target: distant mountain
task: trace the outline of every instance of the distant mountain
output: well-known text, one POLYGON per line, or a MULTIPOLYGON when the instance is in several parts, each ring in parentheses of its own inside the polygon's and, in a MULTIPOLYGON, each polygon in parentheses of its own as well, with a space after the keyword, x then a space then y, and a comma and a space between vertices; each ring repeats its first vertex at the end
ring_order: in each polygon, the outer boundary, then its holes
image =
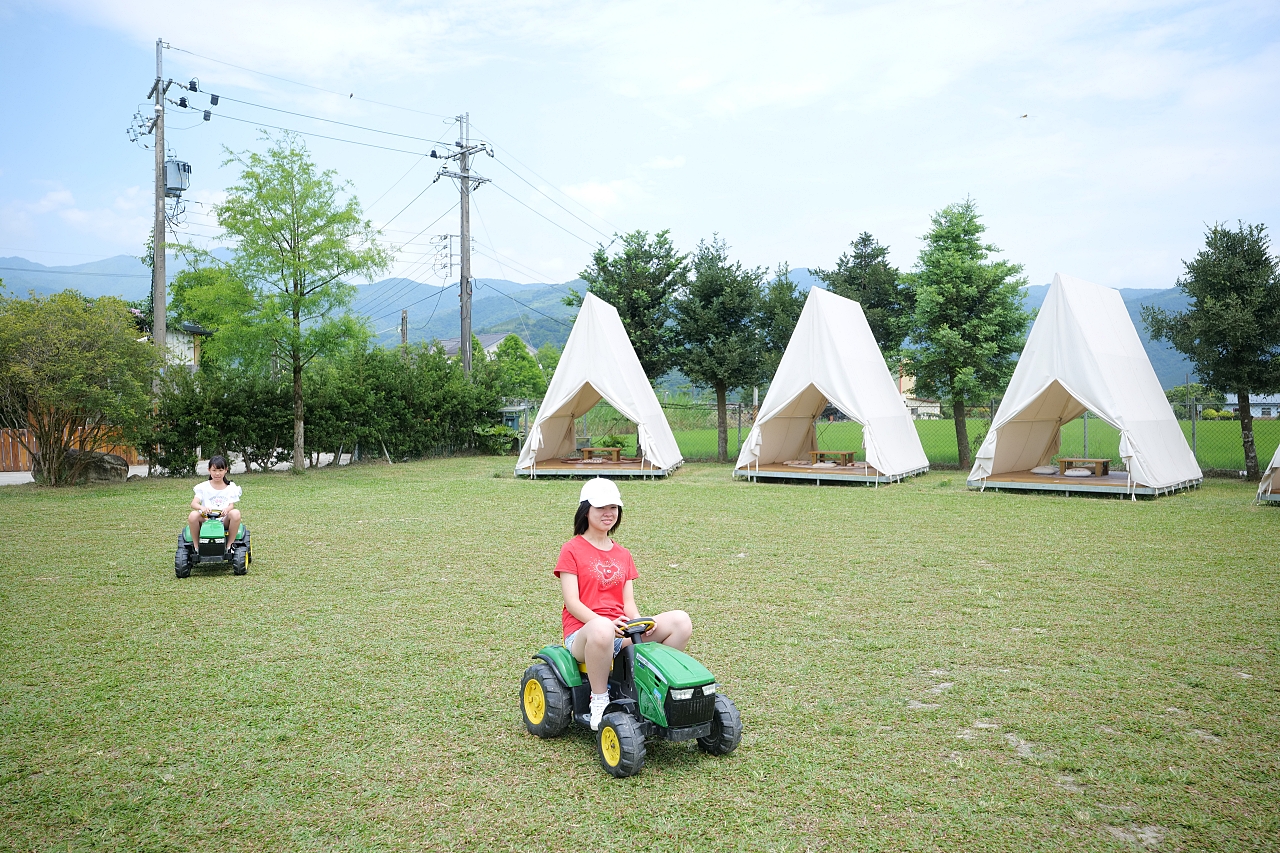
MULTIPOLYGON (((1184 384, 1189 373, 1193 382, 1198 380, 1193 366, 1185 357, 1164 341, 1152 341, 1140 317, 1141 309, 1146 304, 1172 311, 1185 311, 1190 303, 1187 297, 1179 288, 1162 289, 1118 289, 1162 387, 1166 389, 1184 384)), ((1039 309, 1043 304, 1049 285, 1023 287, 1027 309, 1039 309)))
MULTIPOLYGON (((562 301, 571 288, 583 292, 586 282, 576 280, 562 284, 524 284, 498 279, 474 279, 472 302, 472 329, 475 334, 514 332, 536 348, 549 341, 563 348, 578 310, 565 305, 562 301)), ((399 321, 401 307, 408 309, 409 342, 456 339, 460 332, 460 307, 458 301, 458 284, 435 285, 404 279, 386 279, 373 284, 359 286, 354 312, 369 318, 379 344, 391 347, 399 343, 399 321)))
MULTIPOLYGON (((0 279, 10 295, 23 298, 32 291, 39 295, 46 295, 68 289, 74 289, 91 298, 110 295, 127 300, 144 299, 150 290, 151 271, 139 258, 127 255, 118 255, 105 259, 71 266, 47 266, 18 257, 0 257, 0 279)), ((167 280, 171 282, 177 273, 186 268, 186 262, 171 253, 166 260, 167 280)), ((230 252, 224 249, 214 250, 214 256, 226 260, 230 258, 230 252)))

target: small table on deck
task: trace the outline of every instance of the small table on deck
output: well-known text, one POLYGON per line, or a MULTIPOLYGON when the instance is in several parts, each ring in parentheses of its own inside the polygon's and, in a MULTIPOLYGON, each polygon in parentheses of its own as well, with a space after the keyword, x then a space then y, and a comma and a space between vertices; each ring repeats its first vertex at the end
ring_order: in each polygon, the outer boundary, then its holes
POLYGON ((1059 467, 1059 476, 1064 475, 1068 467, 1075 467, 1073 463, 1082 463, 1080 467, 1092 467, 1095 476, 1105 476, 1109 474, 1109 469, 1110 459, 1065 457, 1059 459, 1058 463, 1059 467))
POLYGON ((619 463, 621 459, 621 448, 611 447, 586 447, 582 448, 583 460, 589 460, 596 456, 603 456, 608 455, 613 463, 619 463))
POLYGON ((821 461, 823 457, 830 456, 836 457, 842 464, 854 462, 856 455, 856 451, 832 450, 818 450, 816 451, 809 451, 811 458, 811 464, 821 461))

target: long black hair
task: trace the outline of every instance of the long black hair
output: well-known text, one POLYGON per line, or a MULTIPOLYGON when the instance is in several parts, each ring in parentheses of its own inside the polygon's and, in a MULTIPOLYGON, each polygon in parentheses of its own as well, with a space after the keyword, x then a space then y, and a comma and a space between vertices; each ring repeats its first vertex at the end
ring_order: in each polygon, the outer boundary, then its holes
MULTIPOLYGON (((579 536, 585 534, 589 527, 588 514, 591 505, 589 501, 583 499, 580 503, 576 511, 574 519, 574 535, 579 536)), ((621 525, 623 509, 620 505, 617 509, 618 515, 614 525, 610 529, 607 533, 612 534, 621 525)))
MULTIPOLYGON (((229 465, 226 457, 220 454, 216 454, 210 458, 208 467, 211 469, 216 467, 225 470, 229 476, 229 465)), ((229 485, 234 483, 228 476, 224 476, 224 482, 229 485)), ((210 480, 212 479, 210 474, 210 480)))

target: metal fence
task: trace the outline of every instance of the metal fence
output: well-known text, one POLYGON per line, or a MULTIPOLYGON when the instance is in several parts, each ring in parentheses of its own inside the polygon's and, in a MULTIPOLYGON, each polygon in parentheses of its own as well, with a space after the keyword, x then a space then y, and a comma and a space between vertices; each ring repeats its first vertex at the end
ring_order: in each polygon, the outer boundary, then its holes
MULTIPOLYGON (((1246 468, 1239 420, 1204 420, 1197 418, 1179 422, 1201 468, 1209 474, 1236 474, 1246 468)), ((717 453, 717 414, 714 402, 669 402, 661 404, 684 458, 689 461, 715 460, 717 453)), ((1118 430, 1095 415, 1089 414, 1062 425, 1060 455, 1111 459, 1117 469, 1122 469, 1118 430)), ((622 439, 625 454, 634 454, 636 426, 607 404, 599 404, 578 421, 579 442, 597 444, 613 436, 622 439)), ((954 421, 950 419, 928 419, 913 421, 931 466, 957 466, 959 459, 954 421)), ((862 460, 862 427, 831 408, 814 422, 819 449, 858 451, 862 460)), ((728 406, 727 454, 730 461, 735 460, 750 430, 756 410, 751 406, 731 402, 728 406)), ((1253 425, 1259 466, 1265 466, 1280 443, 1280 419, 1255 419, 1253 425)), ((990 427, 990 409, 979 406, 966 421, 972 459, 990 427)))

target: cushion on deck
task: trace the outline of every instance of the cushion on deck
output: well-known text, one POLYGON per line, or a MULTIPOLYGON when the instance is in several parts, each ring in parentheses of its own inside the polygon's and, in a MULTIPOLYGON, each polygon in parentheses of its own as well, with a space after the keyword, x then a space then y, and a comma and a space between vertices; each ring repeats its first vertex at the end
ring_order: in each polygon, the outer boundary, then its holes
POLYGON ((1056 475, 1060 472, 1057 466, 1049 465, 1043 465, 1030 469, 1030 473, 1038 475, 1056 475))
POLYGON ((1089 477, 1093 476, 1093 471, 1086 468, 1069 468, 1064 473, 1065 476, 1072 477, 1089 477))

